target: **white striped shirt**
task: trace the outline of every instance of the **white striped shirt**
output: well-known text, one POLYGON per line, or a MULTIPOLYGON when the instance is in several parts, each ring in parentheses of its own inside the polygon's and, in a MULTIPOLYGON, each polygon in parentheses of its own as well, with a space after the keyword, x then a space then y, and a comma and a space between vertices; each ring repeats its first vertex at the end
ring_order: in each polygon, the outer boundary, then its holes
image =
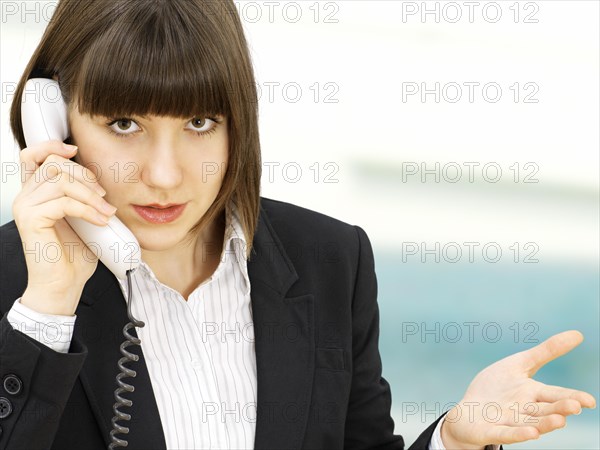
MULTIPOLYGON (((257 391, 257 381, 253 325, 246 257, 246 241, 235 206, 226 209, 226 223, 223 247, 219 264, 213 275, 202 283, 191 293, 186 301, 180 293, 160 282, 144 261, 132 275, 133 298, 132 311, 135 318, 145 322, 145 327, 136 329, 148 369, 162 424, 167 449, 254 449, 257 391)), ((42 332, 31 336, 44 343, 44 337, 50 338, 47 344, 57 351, 68 352, 76 316, 60 316, 40 314, 20 304, 19 298, 9 312, 8 319, 12 325, 30 323, 18 329, 35 329, 35 322, 64 324, 61 343, 42 332)), ((124 296, 127 302, 127 281, 118 280, 124 296)))
MULTIPOLYGON (((212 276, 201 284, 191 293, 186 301, 180 293, 160 282, 146 263, 142 262, 139 269, 132 273, 133 293, 132 313, 135 318, 145 322, 145 327, 136 329, 148 369, 162 424, 167 449, 254 449, 257 397, 257 377, 254 335, 250 294, 251 289, 245 254, 246 242, 235 205, 226 209, 226 226, 223 248, 219 264, 212 276)), ((76 316, 66 316, 41 314, 21 304, 18 298, 8 314, 8 321, 16 328, 57 351, 68 353, 76 316), (55 327, 47 327, 44 333, 27 331, 41 329, 50 322, 55 327)), ((445 450, 440 433, 443 418, 438 424, 428 446, 429 450, 445 450)), ((127 281, 118 280, 124 296, 127 302, 127 281)))
MULTIPOLYGON (((219 264, 213 275, 194 290, 186 301, 180 293, 160 282, 144 262, 134 274, 132 313, 136 319, 144 321, 146 326, 136 330, 139 336, 163 426, 167 449, 252 449, 254 445, 256 410, 256 364, 250 296, 250 283, 247 273, 245 238, 234 207, 227 209, 225 239, 219 264)), ((127 281, 119 280, 125 299, 127 295, 127 281)))

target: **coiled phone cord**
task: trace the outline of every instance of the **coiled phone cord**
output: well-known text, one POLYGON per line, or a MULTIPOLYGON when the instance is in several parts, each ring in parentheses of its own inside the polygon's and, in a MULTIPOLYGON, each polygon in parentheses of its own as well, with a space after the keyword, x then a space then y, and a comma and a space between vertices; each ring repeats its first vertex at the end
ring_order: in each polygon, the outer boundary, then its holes
POLYGON ((119 447, 125 447, 129 444, 126 440, 117 438, 115 434, 129 434, 129 428, 120 425, 115 422, 122 420, 127 421, 131 420, 131 415, 121 412, 118 408, 122 406, 126 406, 131 407, 133 403, 131 400, 121 397, 122 392, 134 392, 134 387, 122 381, 122 378, 129 377, 135 377, 138 373, 131 369, 127 368, 124 364, 131 361, 139 361, 139 356, 129 352, 125 349, 132 345, 140 345, 142 340, 128 333, 130 329, 136 327, 140 328, 145 326, 145 323, 134 318, 131 311, 132 305, 132 285, 131 274, 135 269, 126 271, 128 287, 128 301, 127 310, 129 321, 123 328, 123 334, 126 339, 120 346, 120 350, 123 357, 119 358, 118 365, 120 371, 115 378, 118 385, 114 392, 114 396, 116 401, 113 406, 114 415, 111 421, 113 428, 110 433, 111 442, 108 447, 109 450, 119 447))

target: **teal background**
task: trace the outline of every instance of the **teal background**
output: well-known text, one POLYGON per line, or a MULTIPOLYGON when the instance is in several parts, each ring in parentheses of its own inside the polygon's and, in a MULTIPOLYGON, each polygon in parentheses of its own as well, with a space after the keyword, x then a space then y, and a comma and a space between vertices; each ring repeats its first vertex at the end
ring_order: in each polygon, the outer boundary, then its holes
MULTIPOLYGON (((384 376, 392 387, 392 408, 398 434, 402 434, 409 444, 441 413, 460 400, 471 379, 484 367, 513 353, 530 348, 543 340, 560 331, 576 329, 584 333, 585 341, 573 351, 545 365, 534 378, 544 383, 584 390, 599 398, 599 285, 598 268, 586 265, 551 263, 523 264, 461 263, 463 264, 404 262, 399 254, 387 252, 382 248, 374 248, 376 269, 378 277, 381 331, 380 342, 384 376), (462 338, 458 339, 455 326, 446 324, 451 323, 478 322, 472 343, 466 326, 462 326, 462 338), (439 323, 440 334, 407 334, 411 321, 421 330, 423 321, 429 331, 435 330, 435 322, 439 323), (496 339, 496 329, 503 331, 500 339, 496 339), (515 340, 515 322, 520 332, 515 340), (485 334, 481 331, 487 323, 489 332, 485 334), (444 325, 448 340, 444 339, 444 325), (422 417, 423 411, 431 411, 422 417)), ((534 441, 509 446, 516 449, 547 449, 551 448, 600 449, 598 433, 599 414, 597 408, 568 418, 566 428, 534 441)))

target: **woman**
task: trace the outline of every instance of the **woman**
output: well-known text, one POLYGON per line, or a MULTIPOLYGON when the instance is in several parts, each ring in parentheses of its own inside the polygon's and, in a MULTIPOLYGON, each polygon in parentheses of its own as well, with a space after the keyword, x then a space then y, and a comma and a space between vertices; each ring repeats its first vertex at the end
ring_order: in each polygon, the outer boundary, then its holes
MULTIPOLYGON (((132 448, 362 448, 403 449, 402 436, 394 435, 389 384, 381 377, 375 276, 371 243, 363 230, 309 210, 260 197, 260 158, 256 89, 247 44, 233 2, 190 0, 124 0, 89 2, 62 0, 19 84, 11 110, 11 127, 20 145, 25 178, 13 206, 14 221, 1 228, 3 249, 0 321, 3 386, 0 390, 0 448, 103 448, 111 443, 115 379, 122 327, 127 323, 126 302, 131 301, 134 316, 146 324, 136 329, 142 348, 130 348, 140 359, 130 364, 138 376, 127 380, 136 390, 123 395, 134 403, 120 410, 130 414, 129 433, 117 433, 112 440, 125 439, 132 448), (133 294, 90 254, 63 218, 71 215, 101 226, 114 214, 133 232, 142 247, 142 266, 133 273, 133 294), (19 115, 25 80, 38 77, 57 79, 69 108, 70 146, 54 141, 27 148, 19 115), (60 258, 42 257, 48 247, 61 248, 60 258)), ((542 385, 529 378, 542 364, 570 350, 582 340, 578 332, 569 332, 490 366, 475 378, 462 402, 424 431, 412 448, 465 448, 529 440, 564 425, 564 417, 594 405, 594 399, 586 393, 542 385), (502 417, 493 423, 485 418, 485 406, 492 402, 502 407, 502 417), (534 413, 525 405, 535 401, 534 413)))

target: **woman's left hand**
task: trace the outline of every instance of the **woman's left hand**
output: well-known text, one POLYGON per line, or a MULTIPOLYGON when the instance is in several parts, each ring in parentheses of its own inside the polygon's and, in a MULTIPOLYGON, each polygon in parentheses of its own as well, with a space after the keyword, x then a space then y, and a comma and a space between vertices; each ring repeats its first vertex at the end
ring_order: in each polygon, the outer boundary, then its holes
POLYGON ((582 408, 594 408, 596 403, 593 396, 585 392, 557 386, 546 385, 530 378, 545 364, 569 352, 583 341, 583 335, 578 331, 573 330, 556 334, 533 348, 514 354, 496 362, 483 370, 473 379, 461 401, 448 412, 442 425, 441 434, 444 445, 447 449, 481 449, 490 444, 510 444, 538 438, 542 434, 564 427, 566 423, 566 416, 580 413, 582 408))

